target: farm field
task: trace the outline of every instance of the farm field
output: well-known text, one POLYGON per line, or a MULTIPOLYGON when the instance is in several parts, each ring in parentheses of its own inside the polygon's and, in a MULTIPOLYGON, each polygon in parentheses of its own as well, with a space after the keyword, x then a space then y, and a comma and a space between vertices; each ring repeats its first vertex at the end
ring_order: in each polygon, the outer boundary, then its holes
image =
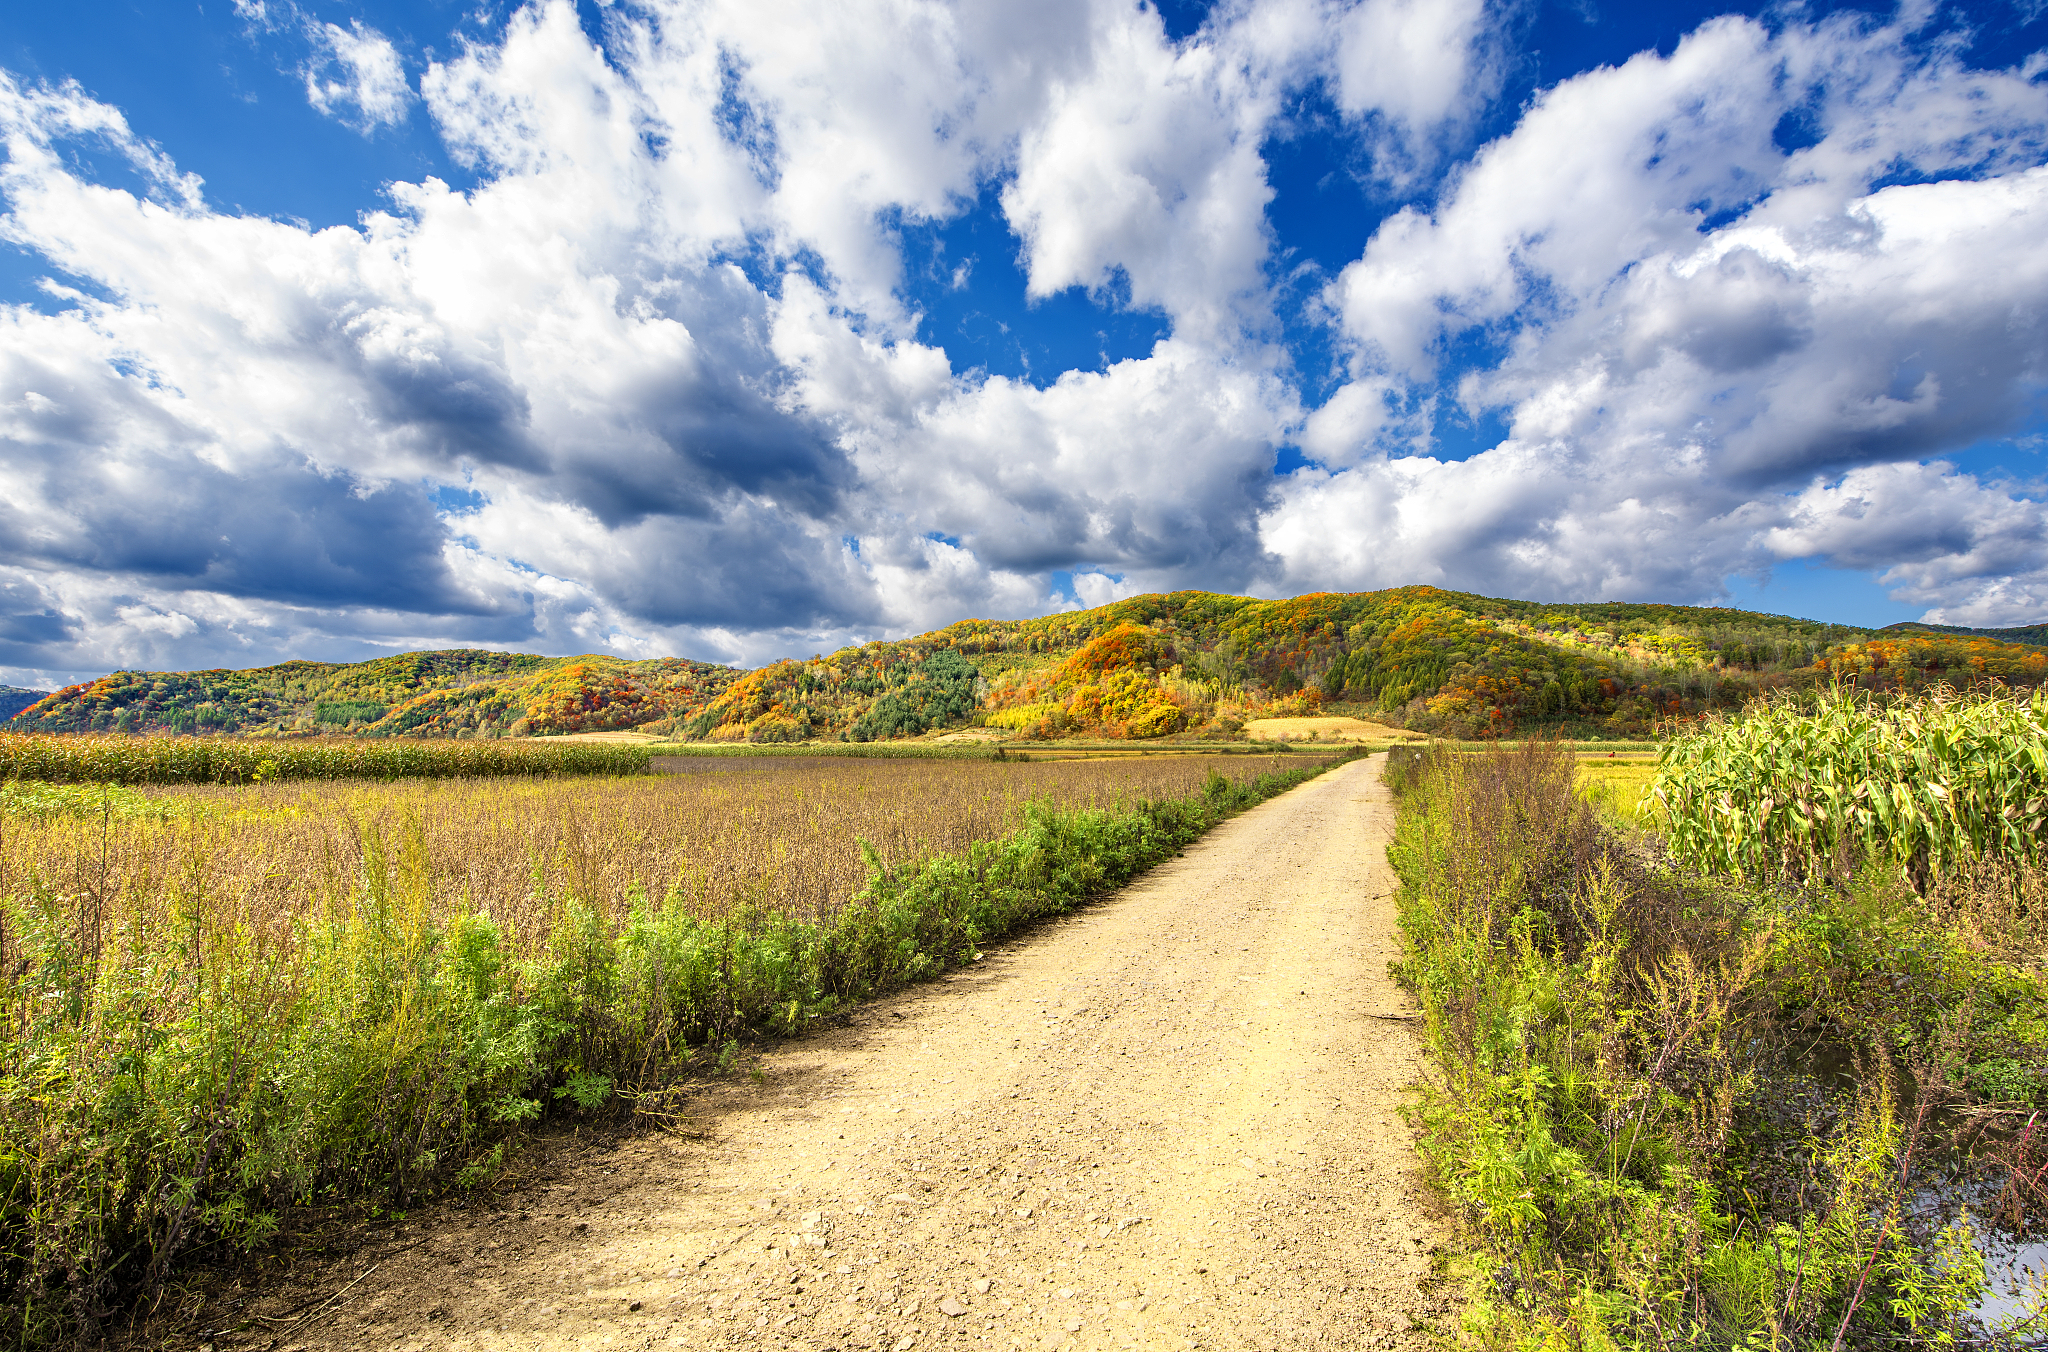
MULTIPOLYGON (((1340 743, 1306 745, 1270 742, 1137 744, 1108 742, 1059 741, 1035 743, 1008 743, 1002 749, 1006 757, 1033 760, 1185 758, 1189 757, 1246 755, 1257 757, 1328 754, 1346 747, 1340 743)), ((1371 745, 1352 743, 1350 748, 1362 751, 1371 750, 1371 745)))
POLYGON ((1578 781, 1584 792, 1609 815, 1623 822, 1634 823, 1639 809, 1646 799, 1657 772, 1656 758, 1653 754, 1633 752, 1628 754, 1584 753, 1577 757, 1578 781))
POLYGON ((226 1252, 261 1246, 302 1204, 372 1196, 395 1208, 493 1175, 509 1133, 528 1120, 615 1112, 624 1095, 657 1095, 692 1060, 730 1061, 740 1036, 801 1028, 816 1016, 975 959, 979 943, 1115 885, 1235 812, 1321 769, 1317 758, 1235 756, 1022 764, 988 761, 745 759, 676 775, 168 786, 9 784, 0 828, 0 1257, 11 1341, 43 1342, 164 1279, 179 1255, 200 1242, 226 1252))
POLYGON ((1326 755, 1341 748, 1335 745, 1311 746, 1238 740, 1142 742, 1074 739, 1034 742, 961 733, 877 743, 660 743, 647 746, 651 755, 670 765, 680 759, 785 759, 833 761, 861 760, 1011 760, 1245 756, 1326 755))
POLYGON ((843 908, 868 877, 859 842, 866 841, 882 867, 897 870, 1017 830, 1025 805, 1042 802, 1064 809, 1113 807, 1133 800, 1197 797, 1211 771, 1239 779, 1301 764, 1298 758, 1179 756, 1021 764, 808 758, 747 758, 743 774, 718 761, 708 773, 522 781, 422 781, 178 787, 111 796, 110 819, 88 788, 64 810, 8 817, 0 858, 7 879, 39 879, 74 893, 101 893, 110 919, 182 888, 212 908, 204 923, 287 927, 400 878, 410 901, 441 923, 462 912, 488 913, 516 949, 543 939, 556 907, 569 899, 616 923, 635 905, 671 899, 697 918, 716 919, 744 906, 803 919, 823 919, 843 908))
POLYGON ((1392 811, 1376 762, 1351 762, 1239 815, 1105 900, 1053 920, 969 966, 877 1000, 805 1037, 765 1045, 744 1075, 709 1076, 691 1086, 685 1134, 570 1142, 458 1202, 376 1226, 353 1256, 273 1264, 268 1281, 223 1282, 145 1330, 161 1346, 239 1324, 255 1344, 300 1320, 288 1343, 314 1350, 421 1346, 636 1346, 807 1351, 912 1347, 1370 1348, 1428 1352, 1451 1326, 1431 1252, 1446 1239, 1399 1111, 1420 1066, 1407 1003, 1387 971, 1398 948, 1385 851, 1392 811))
POLYGON ((1938 690, 1879 699, 1842 689, 1771 700, 1692 728, 1650 758, 1586 757, 1546 743, 1398 758, 1389 771, 1403 799, 1393 858, 1402 878, 1403 978, 1421 1001, 1432 1074, 1418 1112, 1425 1156, 1460 1224, 1466 1336, 1479 1346, 1585 1345, 1822 1348, 1913 1346, 2035 1347, 2048 1335, 2048 1155, 2037 1127, 2048 1108, 2048 841, 2048 697, 1938 690))
POLYGON ((333 737, 282 742, 223 738, 73 734, 0 733, 0 781, 141 784, 255 784, 287 780, 391 780, 403 778, 469 778, 631 773, 646 768, 646 752, 636 745, 560 740, 507 742, 446 739, 361 740, 333 737))

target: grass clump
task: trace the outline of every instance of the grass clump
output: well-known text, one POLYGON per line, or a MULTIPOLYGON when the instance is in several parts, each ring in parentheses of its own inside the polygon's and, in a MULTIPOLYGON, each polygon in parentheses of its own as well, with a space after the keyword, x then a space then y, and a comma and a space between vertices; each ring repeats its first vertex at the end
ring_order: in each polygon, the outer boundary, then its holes
POLYGON ((487 1178, 511 1132, 546 1115, 612 1112, 659 1096, 693 1060, 720 1065, 748 1032, 788 1032, 846 1004, 973 959, 982 944, 1124 881, 1230 815, 1320 771, 1297 760, 1293 766, 1103 765, 820 766, 815 762, 670 779, 183 789, 167 796, 183 810, 158 816, 81 812, 6 816, 0 873, 0 1341, 25 1347, 91 1333, 117 1318, 189 1253, 258 1247, 311 1203, 405 1208, 437 1190, 487 1178), (831 843, 845 847, 815 870, 800 865, 831 843))
POLYGON ((646 770, 649 756, 645 747, 585 742, 515 742, 467 740, 364 740, 341 738, 271 741, 200 737, 55 735, 0 733, 0 780, 63 783, 162 784, 245 784, 292 780, 459 778, 569 774, 619 775, 646 770))
MULTIPOLYGON (((1395 846, 1405 953, 1399 972, 1420 998, 1433 1071, 1417 1109, 1429 1165, 1466 1227, 1469 1337, 1484 1347, 1814 1348, 1921 1346, 2024 1339, 2028 1327, 1986 1328, 1970 1314, 1986 1278, 1969 1216, 1928 1204, 1930 1182, 2004 1158, 2013 1180, 2028 1176, 2027 1115, 2048 1106, 2048 1078, 2014 1069, 2048 1064, 2048 990, 2038 976, 1969 940, 1941 905, 1916 895, 1897 865, 1885 860, 1775 891, 1674 867, 1658 839, 1624 833, 1579 789, 1577 765, 1560 747, 1531 744, 1472 756, 1437 752, 1391 770, 1403 799, 1395 846), (1964 1126, 1982 1153, 1967 1160, 1964 1126)), ((1974 1224, 2003 1206, 2013 1222, 2048 1199, 2006 1189, 1974 1224)))

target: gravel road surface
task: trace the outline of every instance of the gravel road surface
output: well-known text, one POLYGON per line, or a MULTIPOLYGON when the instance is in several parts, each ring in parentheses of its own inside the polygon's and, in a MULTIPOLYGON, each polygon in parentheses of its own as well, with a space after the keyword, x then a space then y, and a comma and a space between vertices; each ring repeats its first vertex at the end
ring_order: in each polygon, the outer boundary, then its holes
POLYGON ((1431 1278, 1431 1251, 1446 1238, 1427 1200, 1399 1103, 1421 1067, 1407 1000, 1386 972, 1398 949, 1385 848, 1394 812, 1374 757, 1324 775, 1227 823, 1129 888, 999 947, 965 971, 863 1007, 850 1024, 778 1046, 761 1060, 759 1080, 737 1075, 693 1103, 696 1137, 644 1136, 582 1158, 485 1208, 424 1221, 372 1268, 369 1253, 251 1306, 281 1309, 219 1344, 280 1349, 609 1348, 911 1349, 941 1347, 1211 1349, 1422 1348, 1448 1307, 1431 1278))

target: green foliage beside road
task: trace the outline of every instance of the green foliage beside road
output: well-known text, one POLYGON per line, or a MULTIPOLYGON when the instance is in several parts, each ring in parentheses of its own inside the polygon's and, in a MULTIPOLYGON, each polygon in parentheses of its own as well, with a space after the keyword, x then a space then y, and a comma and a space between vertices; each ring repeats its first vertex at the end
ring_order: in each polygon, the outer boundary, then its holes
POLYGON ((1920 741, 1939 770, 1949 755, 2031 762, 2033 704, 1924 700, 1882 710, 1837 694, 1799 712, 1787 701, 1696 732, 1665 751, 1666 802, 1645 812, 1671 839, 1620 826, 1562 748, 1538 743, 1461 755, 1442 747, 1390 771, 1402 798, 1394 859, 1405 953, 1399 972, 1421 1001, 1431 1062, 1418 1118, 1432 1172, 1463 1226, 1467 1338, 1482 1348, 1568 1347, 1782 1349, 2037 1345, 2048 1326, 2039 1306, 1987 1324, 1971 1313, 1985 1290, 1982 1226, 2018 1227, 2048 1203, 2048 1150, 2028 1124, 2048 1103, 2048 874, 2019 835, 1964 827, 1930 853, 1925 819, 1878 816, 1823 841, 1805 827, 1833 784, 1851 804, 1861 775, 1907 767, 1920 741), (1962 728, 1985 739, 1973 749, 1948 741, 1962 728), (1758 842, 1754 854, 1729 853, 1730 840, 1758 842))

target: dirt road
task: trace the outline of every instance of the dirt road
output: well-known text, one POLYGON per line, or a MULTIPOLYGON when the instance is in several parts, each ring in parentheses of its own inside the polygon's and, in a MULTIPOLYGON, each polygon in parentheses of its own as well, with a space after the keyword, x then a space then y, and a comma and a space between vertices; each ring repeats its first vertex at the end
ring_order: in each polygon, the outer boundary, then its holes
MULTIPOLYGON (((854 1024, 783 1046, 764 1059, 758 1084, 736 1076, 695 1108, 702 1139, 640 1138, 503 1200, 504 1210, 431 1223, 275 1348, 618 1348, 909 1349, 939 1346, 1252 1349, 1418 1347, 1444 1302, 1429 1293, 1429 1251, 1438 1242, 1398 1103, 1419 1062, 1403 996, 1385 972, 1397 949, 1384 848, 1393 813, 1374 757, 1319 778, 1230 822, 1129 889, 991 953, 967 971, 864 1008, 854 1024)), ((346 1267, 323 1275, 324 1298, 357 1275, 346 1267)))

